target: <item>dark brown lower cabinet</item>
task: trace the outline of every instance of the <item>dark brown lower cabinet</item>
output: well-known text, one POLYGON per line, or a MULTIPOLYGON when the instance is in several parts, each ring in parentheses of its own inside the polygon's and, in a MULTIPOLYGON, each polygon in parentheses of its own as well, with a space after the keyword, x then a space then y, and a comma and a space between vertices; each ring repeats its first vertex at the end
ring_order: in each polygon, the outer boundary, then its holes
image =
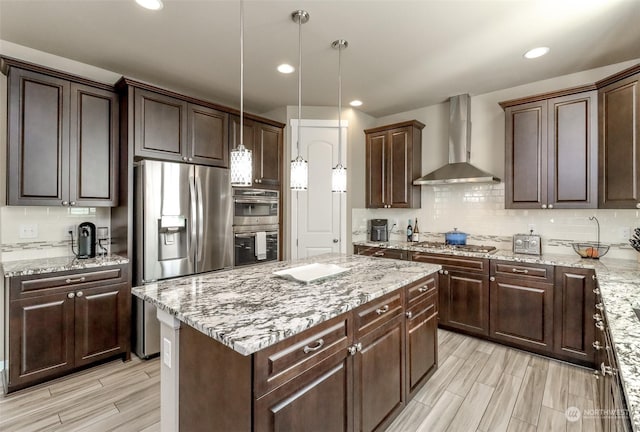
POLYGON ((130 354, 130 286, 126 279, 126 267, 114 266, 88 271, 53 273, 41 275, 8 278, 9 292, 8 313, 9 323, 6 336, 8 343, 8 372, 5 386, 8 393, 64 374, 95 362, 120 355, 127 359, 130 354))
POLYGON ((437 357, 438 353, 437 338, 437 296, 435 293, 415 306, 409 308, 406 314, 407 319, 406 326, 407 338, 406 342, 407 348, 406 354, 407 384, 408 399, 411 399, 435 371, 437 368, 437 357))

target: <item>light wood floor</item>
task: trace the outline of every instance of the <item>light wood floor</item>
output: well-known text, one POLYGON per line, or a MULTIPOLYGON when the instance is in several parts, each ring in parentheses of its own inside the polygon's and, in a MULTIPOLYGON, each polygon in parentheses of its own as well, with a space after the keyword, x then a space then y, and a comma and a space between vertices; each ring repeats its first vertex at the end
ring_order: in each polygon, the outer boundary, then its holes
MULTIPOLYGON (((447 331, 439 330, 439 369, 389 428, 389 432, 437 431, 488 432, 508 431, 513 432, 552 431, 572 432, 601 430, 595 420, 582 417, 576 422, 568 422, 565 417, 566 407, 575 406, 581 410, 597 408, 595 383, 590 371, 570 365, 447 331)), ((130 363, 123 363, 119 360, 6 396, 0 395, 0 432, 60 431, 109 431, 144 432, 159 431, 159 360, 142 361, 134 357, 130 363)))

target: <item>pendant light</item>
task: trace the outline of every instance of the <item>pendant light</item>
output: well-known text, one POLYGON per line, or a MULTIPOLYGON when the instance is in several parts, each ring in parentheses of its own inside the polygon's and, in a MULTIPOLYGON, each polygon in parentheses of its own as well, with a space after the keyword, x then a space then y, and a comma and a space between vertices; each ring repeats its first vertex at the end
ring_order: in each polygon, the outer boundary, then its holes
POLYGON ((341 75, 341 53, 342 49, 346 49, 348 46, 348 41, 341 39, 332 42, 332 48, 337 48, 339 53, 338 70, 338 164, 332 169, 332 192, 345 193, 347 186, 347 173, 346 169, 342 164, 342 137, 341 110, 341 98, 342 94, 341 75))
POLYGON ((297 157, 291 161, 291 190, 296 191, 302 191, 307 190, 308 184, 308 162, 301 157, 300 152, 301 130, 301 95, 302 87, 301 83, 302 71, 302 45, 301 30, 302 24, 308 22, 309 18, 309 14, 303 10, 298 10, 291 13, 292 20, 298 24, 299 30, 299 56, 298 79, 298 100, 297 153, 297 157))
POLYGON ((244 128, 243 119, 244 103, 243 92, 244 70, 244 9, 243 0, 240 0, 240 55, 241 59, 240 64, 240 114, 239 137, 239 145, 230 152, 230 182, 232 186, 251 186, 253 174, 252 171, 252 152, 244 146, 243 142, 244 128))

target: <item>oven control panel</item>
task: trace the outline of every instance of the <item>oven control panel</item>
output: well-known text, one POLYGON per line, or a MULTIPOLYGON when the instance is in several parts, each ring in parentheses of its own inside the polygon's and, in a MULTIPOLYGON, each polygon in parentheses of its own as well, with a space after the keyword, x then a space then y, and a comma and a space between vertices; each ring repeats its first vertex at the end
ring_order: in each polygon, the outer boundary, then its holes
POLYGON ((513 252, 518 253, 534 255, 541 255, 541 239, 540 235, 536 235, 532 234, 517 234, 513 236, 513 252))

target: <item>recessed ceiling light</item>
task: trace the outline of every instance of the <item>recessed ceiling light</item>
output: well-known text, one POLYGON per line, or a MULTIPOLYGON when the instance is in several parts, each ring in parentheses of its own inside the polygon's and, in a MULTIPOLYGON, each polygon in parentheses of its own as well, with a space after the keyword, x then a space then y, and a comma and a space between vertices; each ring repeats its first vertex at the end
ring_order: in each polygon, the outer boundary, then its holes
POLYGON ((163 5, 162 0, 135 0, 137 4, 147 9, 154 10, 159 10, 163 8, 163 5))
POLYGON ((281 73, 285 74, 289 74, 295 71, 295 68, 292 66, 288 64, 282 64, 277 67, 277 70, 281 73))
POLYGON ((532 59, 540 57, 548 53, 550 49, 547 47, 537 47, 527 51, 524 55, 524 57, 528 59, 532 59))
POLYGON ((359 100, 354 100, 350 102, 350 104, 351 106, 356 107, 362 106, 363 102, 359 100))

